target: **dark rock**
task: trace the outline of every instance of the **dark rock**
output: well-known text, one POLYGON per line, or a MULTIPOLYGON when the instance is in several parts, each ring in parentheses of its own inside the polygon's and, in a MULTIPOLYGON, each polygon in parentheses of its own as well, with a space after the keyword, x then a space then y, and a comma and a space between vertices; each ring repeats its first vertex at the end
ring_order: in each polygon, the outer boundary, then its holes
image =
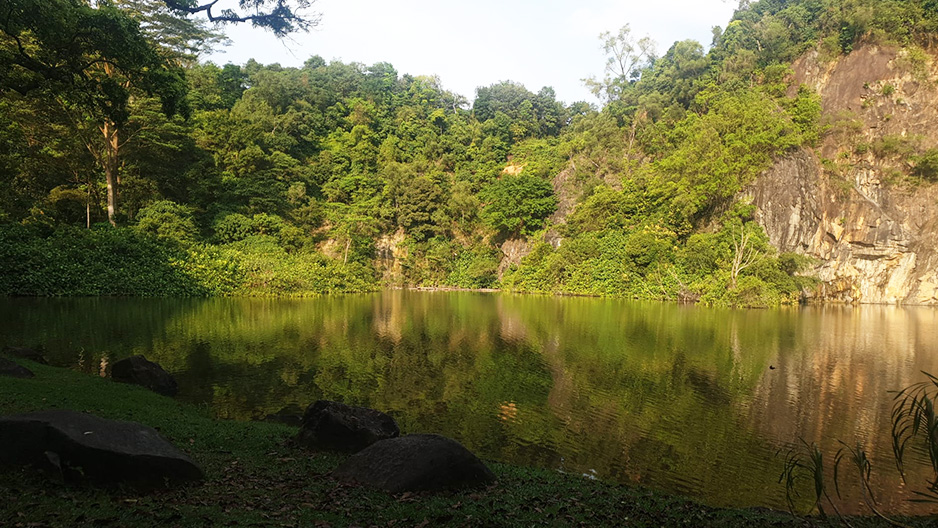
POLYGON ((268 414, 262 421, 269 422, 278 423, 295 427, 299 427, 302 425, 303 417, 303 409, 298 405, 294 403, 287 406, 272 414, 268 414))
POLYGON ((47 360, 45 358, 41 347, 34 348, 26 347, 4 346, 3 353, 11 356, 29 360, 41 364, 47 364, 47 360))
POLYGON ((162 487, 169 484, 203 479, 203 473, 192 460, 159 435, 155 429, 137 423, 108 420, 91 415, 69 411, 53 410, 0 418, 0 465, 31 465, 60 475, 66 479, 85 479, 98 484, 126 484, 142 488, 162 487))
POLYGON ((297 438, 298 443, 304 447, 321 450, 328 450, 355 453, 378 441, 399 436, 399 429, 393 418, 379 411, 361 407, 355 407, 332 401, 320 400, 309 406, 303 416, 302 429, 297 438))
POLYGON ((378 442, 351 457, 333 472, 333 476, 341 482, 356 483, 385 490, 392 493, 415 491, 435 491, 480 486, 493 482, 495 477, 482 461, 456 441, 442 436, 429 434, 416 434, 378 442))
POLYGON ((5 358, 0 358, 0 375, 18 378, 30 378, 34 377, 34 373, 12 361, 5 358))
POLYGON ((143 356, 137 355, 118 361, 113 364, 111 372, 112 379, 120 382, 136 384, 142 386, 165 396, 174 397, 178 392, 177 381, 159 365, 149 361, 143 356))

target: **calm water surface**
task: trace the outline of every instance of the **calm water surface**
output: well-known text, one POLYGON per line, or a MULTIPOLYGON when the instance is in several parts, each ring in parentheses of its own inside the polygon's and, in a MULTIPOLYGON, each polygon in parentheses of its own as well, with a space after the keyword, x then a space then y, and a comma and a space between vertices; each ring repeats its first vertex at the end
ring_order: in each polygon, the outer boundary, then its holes
MULTIPOLYGON (((53 363, 96 374, 107 373, 110 362, 141 353, 173 373, 181 383, 180 399, 209 406, 219 418, 258 419, 292 404, 302 407, 321 397, 373 407, 393 414, 405 432, 434 432, 456 438, 485 458, 650 486, 691 495, 713 505, 785 507, 784 490, 778 483, 785 451, 803 440, 820 444, 832 459, 840 441, 862 444, 873 458, 875 486, 883 511, 931 513, 936 507, 908 503, 912 490, 921 489, 928 474, 924 463, 912 464, 909 485, 902 485, 893 463, 889 433, 892 391, 924 379, 923 371, 938 373, 938 310, 888 307, 815 307, 772 310, 729 310, 605 299, 389 291, 384 293, 303 300, 223 299, 195 300, 87 299, 0 299, 0 344, 44 344, 53 363)), ((856 489, 847 492, 842 509, 864 512, 856 489)))

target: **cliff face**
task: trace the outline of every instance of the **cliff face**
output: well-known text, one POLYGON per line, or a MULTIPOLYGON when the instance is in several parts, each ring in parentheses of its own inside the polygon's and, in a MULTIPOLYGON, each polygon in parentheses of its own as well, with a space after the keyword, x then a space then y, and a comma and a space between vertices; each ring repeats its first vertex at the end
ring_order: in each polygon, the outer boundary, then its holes
POLYGON ((757 218, 779 251, 792 251, 813 257, 818 263, 814 271, 823 282, 811 295, 815 300, 839 302, 938 305, 938 186, 911 176, 915 156, 938 146, 938 93, 934 60, 923 54, 912 56, 906 51, 867 46, 835 61, 822 61, 815 50, 794 63, 795 86, 804 83, 821 94, 824 120, 830 129, 817 150, 801 150, 781 159, 746 191, 757 208, 757 218))

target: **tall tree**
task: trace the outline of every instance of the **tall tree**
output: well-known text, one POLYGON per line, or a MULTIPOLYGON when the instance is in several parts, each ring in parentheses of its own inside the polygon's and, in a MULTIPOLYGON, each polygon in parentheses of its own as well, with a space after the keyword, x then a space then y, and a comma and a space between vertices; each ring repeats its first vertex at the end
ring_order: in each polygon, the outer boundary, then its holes
POLYGON ((182 69, 166 57, 142 32, 138 22, 114 5, 103 3, 92 6, 81 0, 8 0, 0 12, 0 93, 12 90, 24 95, 32 94, 53 95, 70 114, 77 128, 90 118, 101 124, 99 130, 105 146, 93 152, 105 174, 108 190, 108 218, 112 224, 116 223, 119 152, 121 144, 118 130, 129 118, 129 105, 132 92, 154 96, 160 100, 164 113, 171 114, 184 110, 186 87, 182 69))
POLYGON ((625 86, 638 79, 642 69, 653 62, 656 57, 656 43, 648 36, 636 40, 632 34, 630 26, 626 23, 615 35, 610 32, 603 32, 599 37, 602 42, 602 47, 607 56, 605 68, 605 75, 603 80, 598 80, 594 77, 583 79, 584 83, 596 96, 609 102, 618 99, 625 86))

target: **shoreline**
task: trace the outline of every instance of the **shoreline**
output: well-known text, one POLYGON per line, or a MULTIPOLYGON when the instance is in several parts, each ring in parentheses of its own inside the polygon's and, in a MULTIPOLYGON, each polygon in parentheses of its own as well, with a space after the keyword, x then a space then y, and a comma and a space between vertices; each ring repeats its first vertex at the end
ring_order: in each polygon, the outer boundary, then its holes
POLYGON ((797 303, 788 303, 766 306, 717 306, 696 302, 668 299, 649 299, 623 296, 568 292, 541 292, 508 290, 497 288, 465 288, 442 286, 404 286, 397 285, 380 287, 373 290, 317 293, 267 294, 261 293, 249 294, 190 296, 103 295, 2 295, 7 299, 83 299, 100 298, 111 299, 226 299, 281 299, 290 300, 351 295, 373 294, 385 291, 401 291, 435 293, 476 293, 569 298, 613 299, 640 302, 658 302, 689 306, 698 306, 709 308, 756 310, 802 307, 832 307, 849 308, 878 307, 938 309, 938 304, 888 303, 852 303, 833 301, 819 301, 809 300, 797 303))
MULTIPOLYGON (((163 525, 195 526, 233 524, 271 526, 620 526, 627 520, 637 525, 670 526, 804 526, 806 519, 766 508, 720 508, 707 506, 695 500, 638 486, 621 485, 545 469, 488 462, 499 481, 488 488, 433 494, 390 495, 383 492, 335 483, 328 475, 345 457, 340 455, 302 451, 290 444, 298 429, 278 424, 214 419, 205 409, 170 399, 137 387, 73 371, 17 359, 18 363, 36 372, 35 379, 3 378, 0 388, 0 413, 7 415, 53 408, 89 412, 105 418, 136 421, 151 426, 198 462, 207 476, 202 484, 148 494, 56 483, 27 470, 0 472, 0 526, 8 522, 57 526, 108 525, 158 526, 163 525)), ((855 527, 889 526, 885 521, 872 516, 849 517, 855 527)), ((912 526, 929 526, 936 522, 934 517, 903 518, 912 526)))

